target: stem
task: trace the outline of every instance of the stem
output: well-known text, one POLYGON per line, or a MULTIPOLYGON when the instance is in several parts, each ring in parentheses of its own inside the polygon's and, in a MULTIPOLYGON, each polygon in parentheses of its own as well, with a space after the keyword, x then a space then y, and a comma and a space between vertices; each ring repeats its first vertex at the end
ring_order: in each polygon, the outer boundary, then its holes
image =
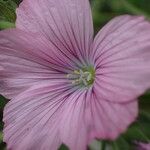
POLYGON ((113 150, 119 150, 116 142, 114 141, 112 144, 112 146, 113 150))
POLYGON ((3 140, 3 134, 4 133, 0 132, 0 142, 4 141, 3 140))
POLYGON ((106 142, 104 140, 101 144, 101 146, 100 150, 105 150, 106 146, 106 142))

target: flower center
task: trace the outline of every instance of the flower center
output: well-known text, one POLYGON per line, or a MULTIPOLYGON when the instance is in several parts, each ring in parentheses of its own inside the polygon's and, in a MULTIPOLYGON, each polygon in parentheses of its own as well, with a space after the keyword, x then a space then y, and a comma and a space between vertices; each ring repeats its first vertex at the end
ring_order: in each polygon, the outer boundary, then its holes
POLYGON ((81 86, 82 87, 87 87, 93 84, 95 76, 95 72, 94 68, 90 66, 91 67, 85 67, 81 69, 77 70, 75 70, 70 74, 67 75, 67 77, 70 81, 71 79, 72 84, 81 86))

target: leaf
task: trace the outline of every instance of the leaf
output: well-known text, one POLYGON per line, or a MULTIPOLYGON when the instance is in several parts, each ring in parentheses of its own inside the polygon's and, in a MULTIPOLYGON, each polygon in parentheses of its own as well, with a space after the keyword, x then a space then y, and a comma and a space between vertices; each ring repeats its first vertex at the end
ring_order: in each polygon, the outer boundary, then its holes
POLYGON ((137 120, 134 124, 130 126, 126 133, 123 135, 127 140, 136 141, 150 142, 150 114, 147 112, 140 112, 139 118, 137 120))
POLYGON ((14 28, 15 26, 15 24, 7 21, 0 21, 0 29, 1 29, 14 28))

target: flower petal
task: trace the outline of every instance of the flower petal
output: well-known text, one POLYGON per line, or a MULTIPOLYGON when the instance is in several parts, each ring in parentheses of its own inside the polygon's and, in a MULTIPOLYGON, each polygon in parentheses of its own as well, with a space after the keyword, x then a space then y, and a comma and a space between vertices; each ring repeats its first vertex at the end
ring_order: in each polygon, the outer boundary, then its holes
POLYGON ((61 140, 72 150, 86 150, 88 144, 95 138, 97 138, 101 140, 104 139, 115 139, 128 128, 128 127, 136 118, 138 114, 138 104, 137 100, 136 100, 132 102, 122 104, 110 102, 101 99, 98 94, 93 91, 95 90, 91 88, 87 91, 82 91, 77 93, 79 94, 72 94, 72 95, 68 100, 64 106, 63 110, 63 115, 61 119, 60 126, 61 124, 60 128, 61 140))
POLYGON ((83 57, 84 57, 88 54, 87 52, 85 56, 85 52, 89 51, 91 43, 93 42, 93 28, 92 17, 90 9, 89 1, 87 0, 40 0, 42 1, 36 0, 26 0, 22 2, 17 10, 17 17, 16 26, 21 29, 32 32, 36 32, 40 33, 46 37, 51 41, 58 47, 61 49, 65 49, 68 51, 70 51, 75 55, 84 63, 83 57))
POLYGON ((66 99, 75 91, 69 87, 66 87, 64 83, 50 82, 46 81, 34 86, 29 89, 10 101, 6 106, 4 112, 4 118, 3 120, 5 124, 4 129, 4 140, 7 144, 7 148, 13 150, 31 150, 35 149, 42 150, 50 149, 57 150, 62 142, 61 141, 59 135, 59 123, 62 116, 62 111, 63 106, 66 102, 66 99))
POLYGON ((57 80, 60 82, 65 79, 65 73, 73 68, 74 64, 73 66, 72 60, 66 57, 60 52, 56 49, 53 46, 49 41, 41 36, 36 35, 38 34, 33 34, 27 33, 23 31, 17 30, 12 30, 0 31, 0 88, 0 94, 2 94, 8 98, 12 98, 32 85, 42 80, 51 80, 49 79, 57 80))
POLYGON ((89 110, 87 114, 90 121, 91 132, 90 133, 90 138, 107 139, 113 140, 117 138, 121 133, 125 132, 125 131, 131 123, 133 123, 138 115, 138 103, 135 99, 135 101, 122 104, 111 102, 100 99, 96 92, 92 91, 92 95, 91 93, 89 97, 88 95, 89 103, 89 110))
POLYGON ((150 143, 148 143, 136 142, 135 145, 136 143, 135 149, 138 150, 149 150, 150 148, 150 143))
POLYGON ((143 17, 136 17, 125 15, 127 16, 121 16, 116 18, 111 21, 100 31, 96 37, 94 42, 94 46, 93 57, 95 61, 96 71, 95 88, 101 96, 101 98, 109 101, 122 102, 132 101, 145 92, 150 86, 150 24, 147 20, 146 22, 143 17))
POLYGON ((88 139, 88 135, 86 122, 84 122, 85 120, 85 101, 86 91, 80 90, 82 91, 78 91, 73 94, 72 95, 67 101, 69 101, 65 104, 64 109, 63 116, 62 116, 60 124, 61 124, 60 129, 61 138, 64 144, 66 144, 70 149, 71 150, 85 150, 87 149, 88 139))

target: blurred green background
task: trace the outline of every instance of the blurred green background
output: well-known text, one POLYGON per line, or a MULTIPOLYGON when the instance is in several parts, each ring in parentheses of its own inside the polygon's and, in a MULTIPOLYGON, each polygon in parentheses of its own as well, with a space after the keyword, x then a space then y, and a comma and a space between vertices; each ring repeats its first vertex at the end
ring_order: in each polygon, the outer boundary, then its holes
MULTIPOLYGON (((138 119, 130 126, 127 132, 122 135, 115 141, 100 141, 96 140, 87 148, 90 150, 106 150, 104 149, 111 150, 132 150, 136 149, 135 141, 139 141, 148 143, 149 141, 150 143, 150 92, 148 91, 147 93, 140 97, 139 98, 139 109, 140 107, 139 115, 138 119)), ((94 26, 95 30, 95 34, 99 31, 102 26, 106 24, 109 20, 116 16, 124 14, 140 15, 144 15, 149 21, 150 19, 150 0, 90 0, 93 16, 94 26)), ((0 0, 0 30, 12 27, 15 27, 15 23, 16 17, 15 10, 18 6, 21 1, 22 0, 0 0)), ((2 142, 3 136, 2 132, 3 126, 2 118, 3 114, 3 109, 5 105, 7 102, 4 97, 0 96, 0 150, 2 150, 6 149, 5 147, 5 143, 2 142)), ((60 149, 61 150, 67 150, 66 146, 62 145, 60 149)))

